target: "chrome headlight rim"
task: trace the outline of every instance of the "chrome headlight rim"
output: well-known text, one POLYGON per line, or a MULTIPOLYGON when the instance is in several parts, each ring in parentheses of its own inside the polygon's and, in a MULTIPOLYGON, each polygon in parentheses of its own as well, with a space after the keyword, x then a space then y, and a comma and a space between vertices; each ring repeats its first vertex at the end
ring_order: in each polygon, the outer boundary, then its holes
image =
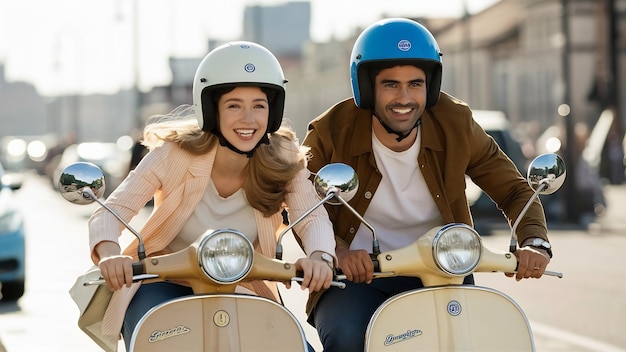
POLYGON ((451 276, 460 277, 466 276, 474 271, 480 262, 482 255, 482 239, 476 230, 467 224, 459 223, 452 223, 441 227, 434 236, 432 244, 432 252, 434 261, 437 267, 442 271, 451 276), (441 260, 446 253, 445 249, 441 248, 445 243, 447 236, 454 235, 458 237, 458 230, 464 236, 468 236, 466 242, 470 244, 473 242, 471 246, 469 255, 473 257, 473 258, 460 267, 455 269, 452 265, 446 265, 443 260, 441 260))
POLYGON ((211 280, 217 283, 224 284, 230 284, 237 283, 249 273, 252 267, 254 256, 254 248, 252 242, 244 234, 239 231, 231 229, 218 229, 203 237, 198 246, 197 253, 198 265, 206 276, 211 280), (239 241, 240 250, 243 250, 243 256, 239 258, 244 260, 238 270, 235 270, 233 274, 225 276, 219 275, 217 270, 211 270, 212 267, 220 264, 220 254, 210 249, 213 242, 224 236, 229 236, 233 240, 239 241), (209 255, 208 259, 217 258, 217 261, 212 266, 210 262, 205 261, 205 255, 209 255))

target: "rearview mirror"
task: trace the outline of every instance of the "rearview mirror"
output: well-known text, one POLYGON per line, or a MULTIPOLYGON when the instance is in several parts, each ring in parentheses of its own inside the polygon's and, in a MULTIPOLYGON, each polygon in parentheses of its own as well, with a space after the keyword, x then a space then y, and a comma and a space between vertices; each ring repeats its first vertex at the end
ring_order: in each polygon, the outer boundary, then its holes
POLYGON ((97 166, 91 163, 83 162, 79 162, 70 165, 63 170, 58 181, 58 187, 61 194, 65 199, 72 203, 79 204, 90 204, 97 200, 90 195, 92 194, 97 198, 103 197, 106 185, 103 171, 97 166), (86 191, 88 188, 91 192, 86 191))
POLYGON ((556 154, 543 154, 536 157, 530 164, 528 170, 527 179, 531 187, 536 191, 543 185, 543 187, 539 193, 545 195, 554 193, 563 185, 566 175, 566 167, 562 158, 556 154))
POLYGON ((334 192, 335 196, 327 201, 328 204, 335 205, 340 205, 343 203, 336 199, 338 195, 347 202, 351 200, 357 192, 359 184, 358 177, 353 168, 343 163, 333 163, 324 166, 320 169, 315 177, 313 182, 317 193, 320 198, 326 197, 330 192, 334 192))

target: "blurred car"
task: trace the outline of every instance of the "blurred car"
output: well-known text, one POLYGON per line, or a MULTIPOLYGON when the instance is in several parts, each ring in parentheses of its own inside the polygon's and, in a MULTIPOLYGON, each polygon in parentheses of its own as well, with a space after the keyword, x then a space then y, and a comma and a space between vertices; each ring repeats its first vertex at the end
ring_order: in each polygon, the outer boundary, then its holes
MULTIPOLYGON (((493 137, 503 151, 515 164, 522 175, 526 175, 526 169, 528 161, 524 155, 521 146, 519 142, 512 133, 510 123, 503 111, 492 110, 473 110, 473 116, 476 122, 484 129, 486 133, 493 137)), ((466 176, 466 193, 470 206, 470 210, 474 220, 474 226, 478 232, 484 235, 489 235, 494 227, 503 227, 508 225, 501 211, 497 208, 495 204, 485 193, 466 176)))
POLYGON ((113 191, 124 179, 128 175, 131 157, 131 153, 129 149, 120 147, 117 143, 99 142, 85 142, 77 144, 72 144, 65 149, 60 159, 53 172, 52 181, 53 187, 57 188, 59 178, 63 170, 71 164, 78 162, 89 162, 95 164, 103 170, 106 182, 106 187, 104 197, 108 197, 113 191))
POLYGON ((19 189, 22 185, 21 181, 16 181, 10 174, 6 174, 0 163, 0 279, 2 300, 16 300, 23 296, 25 289, 25 229, 22 215, 15 201, 13 191, 19 189))

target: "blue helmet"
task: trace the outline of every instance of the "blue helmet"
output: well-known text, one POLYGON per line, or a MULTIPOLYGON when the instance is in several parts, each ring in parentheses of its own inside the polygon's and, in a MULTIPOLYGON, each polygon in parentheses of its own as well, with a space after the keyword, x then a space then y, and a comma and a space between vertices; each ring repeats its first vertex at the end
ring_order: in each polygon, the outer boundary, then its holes
POLYGON ((434 37, 424 26, 412 20, 401 18, 389 18, 376 22, 365 29, 356 40, 352 51, 350 73, 354 101, 359 108, 374 109, 374 95, 373 88, 375 73, 383 69, 399 65, 413 65, 425 71, 427 83, 427 107, 435 105, 439 97, 442 73, 441 53, 434 37))

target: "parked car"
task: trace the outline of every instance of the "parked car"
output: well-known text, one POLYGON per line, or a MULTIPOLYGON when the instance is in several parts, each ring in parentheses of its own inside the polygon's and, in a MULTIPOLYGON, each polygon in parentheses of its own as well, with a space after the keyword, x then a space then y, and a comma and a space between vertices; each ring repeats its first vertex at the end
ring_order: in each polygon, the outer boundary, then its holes
POLYGON ((15 201, 13 192, 21 187, 21 181, 16 182, 12 175, 5 173, 4 169, 0 163, 0 280, 2 300, 16 300, 23 296, 25 289, 25 262, 25 229, 23 220, 23 216, 15 201))
POLYGON ((131 151, 128 149, 120 147, 117 143, 107 142, 84 142, 77 144, 72 144, 65 149, 52 175, 52 183, 54 188, 58 187, 57 182, 63 170, 68 166, 76 162, 89 162, 95 164, 103 170, 107 184, 104 196, 106 198, 124 179, 128 174, 130 165, 131 151))
MULTIPOLYGON (((578 226, 587 227, 605 212, 607 206, 602 185, 597 173, 583 157, 577 163, 576 168, 572 167, 568 172, 576 173, 576 183, 578 226)), ((490 135, 494 138, 501 148, 512 160, 524 176, 529 161, 525 158, 520 144, 511 130, 509 122, 504 113, 500 111, 474 110, 474 118, 483 128, 490 135)), ((485 194, 466 176, 466 192, 474 219, 475 227, 481 234, 488 235, 493 228, 508 226, 501 212, 486 194, 485 194)), ((540 197, 548 223, 562 221, 566 218, 566 208, 562 193, 555 195, 540 197)), ((547 152, 559 152, 561 133, 558 127, 552 125, 538 138, 536 150, 539 154, 547 152)), ((594 133, 598 127, 602 129, 602 123, 598 123, 592 133, 594 138, 600 138, 591 144, 602 144, 607 131, 594 133)), ((589 145, 583 151, 583 156, 594 152, 589 145)))

